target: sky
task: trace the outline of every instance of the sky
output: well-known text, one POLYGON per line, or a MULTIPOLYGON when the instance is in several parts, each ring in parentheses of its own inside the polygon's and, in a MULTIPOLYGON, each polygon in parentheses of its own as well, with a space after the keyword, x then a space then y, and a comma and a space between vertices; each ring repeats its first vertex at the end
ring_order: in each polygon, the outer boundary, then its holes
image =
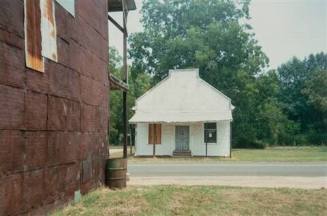
MULTIPOLYGON (((294 56, 302 59, 312 53, 327 52, 327 0, 252 0, 250 7, 250 19, 249 23, 252 27, 259 44, 270 60, 270 68, 273 69, 286 62, 294 56)), ((139 32, 143 30, 141 22, 141 15, 140 10, 142 6, 142 0, 135 0, 138 11, 130 11, 128 18, 128 29, 129 33, 139 32)), ((109 24, 109 44, 117 49, 122 54, 122 34, 111 24, 109 24)), ((112 15, 116 20, 121 21, 121 13, 113 13, 112 15)))

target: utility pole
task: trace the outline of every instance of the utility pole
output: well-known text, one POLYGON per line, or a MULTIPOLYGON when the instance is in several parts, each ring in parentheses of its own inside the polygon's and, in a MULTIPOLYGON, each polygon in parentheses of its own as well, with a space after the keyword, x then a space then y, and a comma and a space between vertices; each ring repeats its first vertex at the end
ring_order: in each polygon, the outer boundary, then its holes
MULTIPOLYGON (((128 75, 127 56, 127 30, 127 18, 128 14, 127 5, 125 0, 122 1, 123 11, 123 26, 124 30, 123 35, 123 73, 123 80, 128 86, 128 75)), ((124 137, 123 156, 125 158, 127 158, 127 154, 128 136, 128 116, 127 109, 128 111, 127 98, 127 91, 123 91, 123 110, 124 130, 124 137)))

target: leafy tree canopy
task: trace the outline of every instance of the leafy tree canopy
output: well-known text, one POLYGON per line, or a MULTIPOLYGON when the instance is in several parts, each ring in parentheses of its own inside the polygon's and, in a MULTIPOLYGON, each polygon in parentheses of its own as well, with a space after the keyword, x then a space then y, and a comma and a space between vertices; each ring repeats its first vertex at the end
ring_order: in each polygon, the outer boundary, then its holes
POLYGON ((238 4, 231 0, 144 0, 142 9, 144 32, 133 34, 130 39, 130 56, 133 61, 132 73, 144 72, 153 75, 152 83, 156 83, 165 77, 170 69, 179 68, 199 68, 201 77, 215 87, 231 98, 233 103, 236 107, 234 115, 235 122, 234 129, 240 136, 233 140, 238 143, 251 142, 257 138, 256 123, 253 117, 256 113, 256 99, 258 92, 255 82, 256 78, 267 64, 268 59, 255 39, 250 26, 245 23, 249 16, 248 12, 249 0, 238 4))
POLYGON ((253 75, 259 73, 263 67, 267 64, 268 60, 262 51, 250 30, 250 26, 244 23, 248 18, 248 7, 249 1, 245 1, 241 4, 237 5, 231 0, 222 1, 220 0, 145 0, 142 8, 144 32, 138 33, 132 35, 130 41, 131 48, 129 53, 134 62, 132 70, 143 71, 153 74, 156 82, 166 76, 169 69, 178 68, 186 68, 193 67, 200 68, 201 75, 210 80, 212 84, 219 84, 224 88, 228 88, 225 79, 227 74, 237 76, 236 71, 242 70, 249 74, 253 75))
MULTIPOLYGON (((111 91, 110 96, 110 143, 115 145, 122 144, 123 132, 123 120, 122 116, 123 104, 123 100, 122 91, 111 91)), ((137 77, 131 77, 129 80, 129 90, 127 98, 128 110, 128 116, 132 117, 133 113, 132 109, 135 104, 135 100, 139 97, 150 88, 150 83, 151 77, 147 74, 143 73, 138 75, 137 77)), ((110 73, 113 73, 116 77, 121 78, 122 72, 122 58, 119 54, 117 50, 111 47, 110 46, 109 51, 110 60, 109 58, 109 69, 110 73)))
POLYGON ((250 25, 248 25, 250 0, 239 1, 229 0, 143 0, 142 14, 143 32, 132 34, 129 41, 130 45, 129 55, 133 62, 131 69, 131 75, 136 84, 136 78, 147 75, 146 80, 153 85, 167 76, 169 69, 182 68, 199 68, 201 77, 232 99, 232 103, 236 107, 233 113, 233 145, 239 147, 262 147, 267 144, 290 144, 307 143, 307 139, 314 144, 327 142, 326 126, 325 122, 326 109, 325 84, 327 65, 326 54, 322 53, 310 56, 302 61, 296 58, 282 65, 275 71, 264 72, 268 63, 268 59, 259 46, 250 25))
POLYGON ((279 97, 278 97, 283 109, 290 120, 298 123, 300 127, 300 133, 305 136, 307 140, 306 142, 317 143, 327 143, 327 94, 326 90, 327 88, 327 54, 323 53, 309 55, 306 59, 300 60, 295 57, 278 68, 277 72, 281 90, 279 97))

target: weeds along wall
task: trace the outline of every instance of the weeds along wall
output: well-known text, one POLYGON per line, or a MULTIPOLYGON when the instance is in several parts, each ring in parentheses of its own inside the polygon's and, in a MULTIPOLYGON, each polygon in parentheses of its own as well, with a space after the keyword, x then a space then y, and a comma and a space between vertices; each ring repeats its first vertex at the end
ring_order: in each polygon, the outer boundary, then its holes
POLYGON ((108 39, 107 0, 74 0, 75 16, 54 0, 54 16, 56 31, 57 62, 43 57, 44 72, 40 72, 30 68, 26 67, 26 31, 24 25, 25 3, 31 0, 0 0, 0 215, 12 215, 29 213, 42 215, 54 207, 73 199, 75 192, 85 193, 101 184, 104 180, 104 162, 106 155, 108 109, 108 93, 109 85, 107 77, 108 53, 108 39))

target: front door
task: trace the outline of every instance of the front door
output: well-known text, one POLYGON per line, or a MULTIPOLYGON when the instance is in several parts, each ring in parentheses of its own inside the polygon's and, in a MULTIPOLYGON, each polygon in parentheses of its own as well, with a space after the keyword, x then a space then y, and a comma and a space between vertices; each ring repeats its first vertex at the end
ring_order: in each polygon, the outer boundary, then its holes
POLYGON ((181 152, 190 150, 189 149, 189 126, 176 126, 175 131, 175 135, 176 151, 181 152))

